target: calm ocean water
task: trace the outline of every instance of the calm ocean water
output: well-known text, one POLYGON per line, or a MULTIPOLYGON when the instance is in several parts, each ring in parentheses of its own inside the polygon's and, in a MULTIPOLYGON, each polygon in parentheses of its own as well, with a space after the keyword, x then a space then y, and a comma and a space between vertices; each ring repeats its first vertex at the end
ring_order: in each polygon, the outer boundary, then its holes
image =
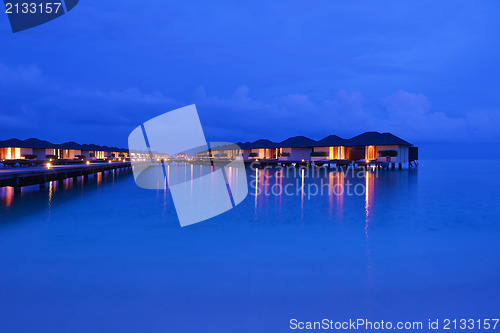
POLYGON ((309 177, 281 175, 272 170, 248 173, 250 177, 257 175, 257 191, 252 185, 245 201, 229 212, 196 225, 180 228, 169 192, 140 189, 135 185, 130 171, 91 178, 87 184, 68 182, 59 186, 52 184, 41 190, 34 186, 17 196, 8 188, 0 188, 0 332, 290 332, 289 320, 317 321, 327 318, 337 321, 360 318, 389 321, 420 321, 427 323, 427 319, 498 318, 500 305, 500 248, 499 161, 445 161, 421 161, 419 170, 370 172, 365 176, 338 173, 309 177), (358 195, 329 193, 328 189, 349 184, 367 189, 358 195), (289 195, 271 189, 291 183, 289 190, 306 189, 289 195), (325 190, 314 196, 312 183, 325 190))

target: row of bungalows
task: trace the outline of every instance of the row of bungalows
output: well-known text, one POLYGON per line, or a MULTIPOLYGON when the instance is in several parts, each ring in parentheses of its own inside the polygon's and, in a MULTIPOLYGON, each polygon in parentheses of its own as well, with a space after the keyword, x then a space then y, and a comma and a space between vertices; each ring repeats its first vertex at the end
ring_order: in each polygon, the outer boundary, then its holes
POLYGON ((54 144, 47 141, 32 138, 24 140, 14 139, 0 141, 0 161, 13 160, 20 160, 24 159, 29 160, 65 160, 86 159, 84 160, 124 159, 128 158, 128 150, 114 147, 110 147, 91 144, 80 144, 73 142, 69 142, 61 144, 54 144))
POLYGON ((406 141, 390 133, 368 132, 359 135, 349 139, 344 139, 335 135, 328 136, 318 141, 302 136, 291 137, 281 142, 273 142, 268 140, 262 139, 253 142, 239 143, 244 161, 251 162, 257 160, 272 160, 294 162, 344 161, 349 162, 387 162, 401 165, 415 163, 418 161, 418 148, 406 141))

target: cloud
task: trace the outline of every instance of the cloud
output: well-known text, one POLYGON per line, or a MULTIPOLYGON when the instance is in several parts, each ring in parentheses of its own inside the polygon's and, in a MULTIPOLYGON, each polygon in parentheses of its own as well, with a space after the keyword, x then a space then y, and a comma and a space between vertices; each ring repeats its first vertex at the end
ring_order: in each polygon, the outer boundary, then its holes
POLYGON ((45 76, 36 65, 10 68, 0 63, 0 128, 2 139, 36 137, 56 141, 68 141, 93 142, 111 145, 125 146, 128 133, 139 124, 162 113, 193 103, 197 105, 207 139, 214 141, 245 141, 263 138, 279 141, 295 135, 306 135, 317 140, 331 134, 350 137, 366 131, 392 132, 412 142, 439 141, 499 142, 500 138, 497 129, 500 124, 499 110, 476 110, 452 116, 443 111, 437 110, 425 95, 401 90, 389 96, 383 96, 377 99, 367 99, 361 92, 340 90, 330 99, 315 101, 308 95, 295 93, 266 99, 255 98, 248 86, 243 85, 236 88, 233 93, 223 96, 208 93, 203 85, 194 91, 191 98, 182 100, 169 96, 161 91, 144 91, 137 87, 108 91, 100 89, 71 89, 45 76))
POLYGON ((275 100, 279 108, 284 110, 291 114, 296 114, 301 115, 310 113, 315 111, 316 107, 310 100, 308 96, 296 94, 291 94, 293 95, 289 95, 277 98, 275 100))
MULTIPOLYGON (((308 96, 293 94, 275 98, 267 102, 249 98, 249 88, 238 88, 234 95, 227 98, 205 96, 196 102, 201 110, 216 108, 219 115, 213 119, 208 116, 205 123, 216 136, 218 131, 228 134, 233 127, 231 138, 239 138, 244 141, 265 137, 274 140, 282 140, 289 136, 298 135, 307 135, 317 140, 332 133, 345 137, 350 137, 365 131, 391 132, 413 142, 499 142, 500 138, 497 129, 500 124, 500 118, 498 110, 478 111, 471 111, 458 116, 451 116, 442 111, 433 111, 433 105, 424 94, 399 90, 393 94, 374 101, 368 101, 361 93, 343 90, 337 92, 332 99, 313 103, 308 96), (241 97, 240 91, 245 91, 241 97)), ((213 114, 215 110, 207 113, 213 114)))
POLYGON ((446 142, 455 141, 490 141, 499 139, 497 133, 493 130, 491 120, 499 126, 498 119, 494 121, 495 113, 479 111, 466 113, 460 116, 452 117, 441 111, 432 111, 432 105, 425 95, 416 93, 411 93, 404 91, 398 91, 392 95, 382 99, 381 103, 385 112, 383 119, 386 119, 386 127, 393 131, 398 130, 414 140, 427 141, 442 141, 446 142))
POLYGON ((38 86, 43 83, 44 79, 42 75, 42 72, 37 65, 22 66, 18 66, 11 68, 1 63, 0 64, 0 86, 21 87, 34 86, 38 86))
POLYGON ((146 93, 135 87, 124 89, 120 91, 111 91, 76 89, 72 89, 43 75, 42 71, 36 65, 12 68, 0 63, 0 132, 3 136, 0 140, 15 137, 22 138, 35 137, 56 141, 69 141, 92 142, 104 144, 124 146, 129 131, 142 122, 150 118, 167 111, 185 105, 183 101, 177 101, 158 91, 146 93))
POLYGON ((406 117, 409 115, 413 116, 418 117, 425 115, 431 109, 431 104, 425 95, 421 94, 410 93, 405 91, 399 91, 388 97, 382 99, 382 102, 391 117, 406 117))
POLYGON ((74 95, 78 95, 86 97, 101 99, 106 100, 113 102, 141 103, 153 105, 160 104, 169 105, 175 102, 175 100, 171 98, 166 96, 162 93, 158 91, 154 91, 150 93, 143 93, 140 89, 136 88, 128 88, 122 91, 112 91, 104 92, 99 90, 93 91, 87 91, 79 89, 73 92, 74 95))

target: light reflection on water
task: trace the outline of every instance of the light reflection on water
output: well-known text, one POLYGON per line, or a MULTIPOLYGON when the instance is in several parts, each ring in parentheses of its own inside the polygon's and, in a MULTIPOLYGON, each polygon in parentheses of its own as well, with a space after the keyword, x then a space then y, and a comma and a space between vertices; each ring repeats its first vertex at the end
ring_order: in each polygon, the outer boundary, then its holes
POLYGON ((85 181, 82 176, 75 179, 70 178, 59 181, 51 181, 46 183, 41 187, 38 185, 26 186, 22 188, 21 192, 16 193, 12 187, 0 187, 0 212, 1 222, 20 219, 35 213, 46 211, 49 217, 54 205, 54 200, 65 201, 81 198, 86 194, 99 189, 103 186, 112 187, 115 181, 127 178, 122 176, 131 175, 131 172, 124 170, 114 170, 105 174, 100 173, 89 175, 85 181))
POLYGON ((0 200, 1 206, 9 207, 11 206, 14 199, 14 188, 10 187, 3 187, 1 188, 0 189, 0 200))
MULTIPOLYGON (((16 195, 11 188, 0 188, 0 216, 20 223, 1 223, 0 259, 2 294, 0 305, 9 332, 52 332, 62 324, 52 318, 66 318, 63 331, 89 332, 96 328, 111 332, 118 322, 135 331, 157 331, 159 326, 174 331, 199 332, 201 321, 224 332, 280 332, 286 330, 291 314, 312 319, 333 316, 340 319, 356 317, 377 320, 424 320, 428 317, 461 316, 490 317, 498 307, 500 271, 496 263, 500 262, 498 178, 470 171, 470 165, 458 166, 443 162, 425 165, 419 170, 362 171, 361 175, 335 172, 312 176, 299 169, 294 176, 278 170, 248 170, 249 194, 246 200, 222 215, 186 228, 180 228, 170 194, 160 180, 156 191, 137 188, 129 172, 110 174, 62 186, 50 182, 43 190, 33 186, 16 195), (368 189, 358 195, 335 190, 357 186, 368 189), (290 193, 272 191, 289 185, 290 193), (313 184, 324 191, 314 196, 313 184), (223 321, 226 317, 237 318, 236 323, 223 321), (26 313, 34 318, 27 322, 26 313)), ((167 178, 191 179, 202 172, 203 166, 166 166, 167 178)), ((228 181, 239 181, 236 172, 229 170, 228 181)), ((491 167, 491 161, 485 161, 479 168, 491 167)))
MULTIPOLYGON (((247 214, 248 203, 252 202, 253 220, 262 223, 270 224, 297 223, 303 227, 315 224, 333 223, 340 226, 346 219, 350 222, 362 216, 363 224, 362 228, 365 240, 366 284, 373 287, 375 265, 372 254, 372 246, 370 242, 370 229, 373 223, 377 198, 377 185, 383 188, 412 187, 415 183, 417 172, 362 170, 353 172, 329 171, 322 173, 315 173, 303 168, 289 172, 289 170, 262 168, 247 172, 249 184, 249 198, 234 209, 247 214), (364 188, 363 192, 352 192, 355 186, 364 188)), ((196 189, 190 181, 202 174, 213 170, 213 167, 188 165, 167 165, 166 170, 166 178, 158 180, 157 191, 139 190, 131 181, 131 172, 118 171, 103 175, 99 173, 90 177, 86 181, 79 177, 75 183, 71 178, 60 182, 49 182, 43 190, 36 186, 24 189, 21 194, 15 194, 12 188, 0 188, 3 215, 11 217, 15 215, 19 218, 36 210, 43 212, 44 208, 39 203, 45 201, 48 222, 57 207, 53 201, 67 200, 71 204, 79 204, 74 201, 101 189, 108 189, 121 180, 127 180, 130 190, 139 191, 147 196, 152 192, 161 208, 160 212, 162 219, 171 219, 174 210, 167 184, 173 176, 176 181, 185 181, 185 189, 192 194, 196 189), (23 209, 28 204, 30 209, 23 209)), ((238 169, 228 168, 227 176, 231 189, 238 186, 238 169)), ((112 197, 106 204, 112 206, 112 197)))
MULTIPOLYGON (((311 169, 302 168, 293 170, 261 168, 254 171, 247 171, 247 177, 249 184, 249 195, 253 200, 254 211, 256 215, 270 207, 282 213, 284 201, 289 205, 297 198, 299 199, 300 215, 300 220, 304 221, 305 210, 313 201, 321 202, 327 197, 327 206, 328 218, 342 221, 346 197, 350 197, 351 203, 364 199, 365 224, 364 229, 368 240, 368 230, 372 217, 372 209, 378 178, 382 175, 384 187, 401 177, 401 172, 380 172, 372 170, 361 171, 357 170, 317 172, 311 169), (354 188, 358 188, 356 193, 352 193, 354 188), (361 192, 360 188, 366 189, 361 192)), ((47 183, 45 187, 40 189, 36 186, 24 187, 21 193, 14 193, 13 188, 9 187, 0 188, 0 204, 3 212, 7 212, 16 203, 20 204, 26 200, 46 201, 47 207, 51 207, 54 196, 74 196, 80 188, 80 196, 88 190, 98 190, 102 186, 112 186, 117 179, 124 174, 131 175, 126 171, 115 170, 105 174, 99 173, 90 175, 88 181, 80 177, 75 181, 71 179, 67 179, 60 182, 55 181, 47 183)), ((166 165, 166 179, 158 180, 157 187, 157 199, 162 191, 164 215, 170 203, 168 184, 173 176, 177 182, 185 181, 185 190, 193 194, 194 189, 192 180, 202 174, 215 170, 213 166, 177 165, 166 165)), ((228 168, 227 177, 230 188, 238 188, 239 169, 228 168)), ((406 177, 414 177, 411 172, 406 172, 406 177)), ((213 172, 211 179, 215 180, 213 172)))
POLYGON ((52 197, 55 189, 54 186, 54 182, 52 181, 50 182, 49 182, 48 199, 48 205, 49 209, 51 207, 52 197))
MULTIPOLYGON (((305 203, 319 197, 328 197, 328 211, 333 217, 333 211, 337 209, 337 217, 341 218, 342 214, 345 197, 347 196, 363 198, 366 225, 369 225, 371 201, 372 203, 377 179, 382 171, 373 170, 349 172, 333 171, 318 175, 311 175, 304 167, 297 172, 292 174, 287 177, 287 172, 281 169, 255 169, 255 172, 249 173, 249 183, 252 190, 250 194, 254 196, 255 207, 261 204, 265 207, 267 204, 267 198, 273 196, 279 199, 277 202, 281 203, 283 196, 296 197, 300 198, 300 206, 302 210, 305 206, 305 203)), ((387 175, 383 175, 385 179, 387 175)))

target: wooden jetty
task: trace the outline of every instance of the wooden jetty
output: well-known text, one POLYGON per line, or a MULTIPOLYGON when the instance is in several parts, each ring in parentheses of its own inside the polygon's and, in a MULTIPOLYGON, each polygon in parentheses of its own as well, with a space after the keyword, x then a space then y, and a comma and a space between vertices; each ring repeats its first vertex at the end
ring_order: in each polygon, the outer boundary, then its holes
POLYGON ((114 170, 127 169, 131 168, 131 162, 110 162, 106 163, 94 163, 75 165, 57 165, 48 167, 44 166, 24 167, 18 168, 0 169, 0 187, 9 186, 13 187, 15 192, 20 192, 23 186, 38 185, 43 188, 47 182, 54 181, 63 181, 69 178, 73 178, 73 181, 77 181, 78 177, 83 177, 83 179, 87 179, 89 175, 93 174, 109 172, 114 170))

